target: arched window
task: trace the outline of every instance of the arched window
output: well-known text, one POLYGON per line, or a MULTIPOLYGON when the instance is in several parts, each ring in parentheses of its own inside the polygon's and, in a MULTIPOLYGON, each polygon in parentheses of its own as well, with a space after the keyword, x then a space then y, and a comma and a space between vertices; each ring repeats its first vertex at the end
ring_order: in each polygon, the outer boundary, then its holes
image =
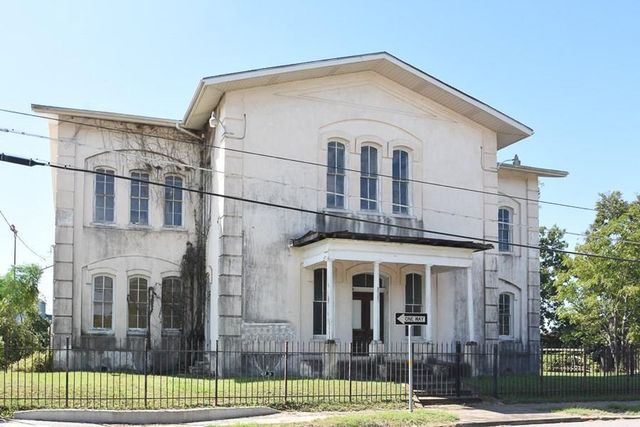
POLYGON ((115 201, 114 171, 102 168, 96 169, 95 182, 95 196, 94 217, 94 221, 100 223, 114 223, 115 201))
POLYGON ((162 325, 163 329, 181 329, 183 314, 182 309, 183 305, 181 280, 177 277, 167 277, 162 280, 162 298, 161 302, 162 308, 162 325))
MULTIPOLYGON (((421 313, 423 309, 422 277, 420 274, 412 273, 405 276, 405 312, 410 313, 421 313)), ((413 336, 421 336, 421 326, 413 326, 413 336)), ((408 327, 405 327, 405 335, 407 335, 408 327)))
POLYGON ((140 277, 133 277, 129 279, 128 308, 128 329, 147 329, 148 298, 148 282, 146 278, 140 277))
POLYGON ((326 268, 321 268, 314 270, 314 288, 313 311, 313 335, 326 335, 326 322, 327 300, 327 280, 326 276, 327 272, 326 268))
POLYGON ((135 224, 148 225, 149 201, 149 174, 144 172, 135 171, 131 172, 131 176, 134 180, 131 181, 130 194, 130 223, 135 224))
POLYGON ((165 187, 164 226, 179 227, 183 225, 182 218, 183 193, 182 189, 183 185, 183 181, 181 177, 177 176, 167 176, 164 183, 172 187, 165 187))
POLYGON ((409 214, 409 156, 407 152, 403 150, 393 150, 392 173, 392 212, 398 214, 409 214))
MULTIPOLYGON (((374 284, 374 275, 371 273, 363 273, 361 274, 357 274, 352 277, 352 286, 354 287, 373 288, 374 284)), ((380 276, 379 281, 379 287, 384 289, 384 281, 382 276, 380 276)))
POLYGON ((363 210, 377 210, 378 169, 378 151, 375 147, 369 146, 363 146, 361 152, 361 166, 360 189, 361 196, 360 207, 363 210))
POLYGON ((345 208, 345 148, 344 144, 334 141, 328 142, 327 167, 327 208, 345 208))
POLYGON ((507 252, 511 250, 512 236, 512 216, 510 208, 501 207, 498 211, 498 240, 499 242, 498 247, 499 251, 503 252, 507 252))
POLYGON ((498 322, 499 336, 502 337, 509 337, 509 338, 513 336, 512 324, 513 324, 513 298, 511 294, 507 293, 502 293, 499 295, 498 308, 498 322))
POLYGON ((113 279, 108 276, 96 276, 93 280, 93 328, 98 329, 112 329, 113 286, 113 279))

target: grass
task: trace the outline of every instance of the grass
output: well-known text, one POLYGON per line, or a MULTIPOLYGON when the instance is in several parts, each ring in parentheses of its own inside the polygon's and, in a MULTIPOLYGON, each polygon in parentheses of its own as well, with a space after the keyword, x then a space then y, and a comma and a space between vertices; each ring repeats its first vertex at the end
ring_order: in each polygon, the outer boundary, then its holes
MULTIPOLYGON (((287 398, 285 403, 285 385, 283 380, 254 378, 236 379, 220 379, 216 382, 213 378, 159 375, 148 375, 146 381, 146 407, 145 402, 145 375, 132 373, 81 372, 69 372, 68 406, 75 408, 100 408, 119 409, 150 408, 172 408, 255 405, 299 408, 328 405, 348 406, 383 401, 401 401, 407 396, 403 385, 390 382, 372 381, 357 381, 322 379, 288 379, 287 384, 287 398)), ((33 408, 58 408, 65 407, 66 389, 66 377, 64 372, 27 373, 10 371, 0 373, 0 408, 28 409, 33 408)))
POLYGON ((559 408, 551 411, 555 412, 574 415, 585 416, 618 415, 640 415, 640 405, 636 404, 630 405, 631 404, 611 403, 601 407, 574 406, 559 408))

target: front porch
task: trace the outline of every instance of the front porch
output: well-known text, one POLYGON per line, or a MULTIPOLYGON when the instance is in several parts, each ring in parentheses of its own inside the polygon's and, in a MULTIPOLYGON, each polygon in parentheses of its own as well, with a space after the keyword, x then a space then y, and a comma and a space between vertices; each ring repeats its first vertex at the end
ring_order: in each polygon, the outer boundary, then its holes
POLYGON ((303 293, 302 312, 300 328, 302 340, 322 340, 341 343, 353 343, 352 354, 362 355, 384 352, 388 345, 406 341, 406 327, 395 325, 395 312, 425 312, 429 320, 426 326, 414 328, 413 339, 422 343, 459 341, 472 344, 482 339, 483 293, 481 268, 474 274, 473 254, 492 246, 473 242, 402 236, 392 236, 346 232, 319 233, 310 232, 292 242, 292 247, 299 248, 302 264, 303 287, 313 292, 303 293))

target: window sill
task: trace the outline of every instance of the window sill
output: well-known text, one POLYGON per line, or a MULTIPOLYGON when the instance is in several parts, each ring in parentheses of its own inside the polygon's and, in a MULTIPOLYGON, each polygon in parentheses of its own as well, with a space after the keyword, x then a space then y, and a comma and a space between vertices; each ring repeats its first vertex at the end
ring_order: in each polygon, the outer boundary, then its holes
POLYGON ((173 329, 162 329, 161 335, 164 336, 180 336, 182 332, 180 329, 175 329, 171 328, 173 329))
POLYGON ((130 336, 139 336, 146 337, 147 333, 147 330, 145 329, 128 329, 127 331, 127 335, 130 336))
POLYGON ((337 213, 348 214, 352 213, 351 211, 345 208, 325 208, 321 211, 323 212, 330 213, 337 213))
POLYGON ((186 227, 182 226, 175 226, 163 225, 162 228, 162 230, 166 231, 185 232, 187 231, 186 227))
POLYGON ((113 329, 99 329, 95 328, 94 330, 93 328, 88 331, 89 335, 104 336, 112 336, 115 334, 114 333, 113 329))
POLYGON ((89 225, 93 227, 100 228, 117 228, 118 226, 118 224, 114 222, 90 222, 89 225))
POLYGON ((409 214, 395 213, 391 213, 389 216, 392 218, 405 219, 412 220, 416 220, 417 218, 416 216, 409 214))

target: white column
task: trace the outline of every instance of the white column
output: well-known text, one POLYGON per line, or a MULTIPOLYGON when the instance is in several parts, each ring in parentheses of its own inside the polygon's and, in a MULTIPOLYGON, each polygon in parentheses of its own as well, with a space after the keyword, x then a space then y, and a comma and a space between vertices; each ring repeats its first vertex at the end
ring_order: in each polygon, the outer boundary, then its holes
POLYGON ((475 342, 475 320, 474 316, 473 295, 473 286, 472 267, 466 268, 467 286, 467 313, 468 321, 469 337, 469 341, 475 342))
POLYGON ((424 298, 423 306, 424 306, 426 311, 427 317, 427 321, 426 332, 425 337, 427 341, 432 341, 433 337, 433 321, 434 323, 433 315, 432 294, 431 271, 431 265, 425 265, 424 283, 425 289, 423 298, 424 298))
POLYGON ((335 292, 333 272, 333 260, 329 257, 326 262, 326 266, 327 276, 326 278, 327 282, 327 289, 326 330, 326 336, 327 340, 331 340, 335 339, 335 292))
POLYGON ((373 342, 379 342, 380 340, 380 285, 379 287, 380 278, 379 269, 380 263, 377 261, 374 262, 373 277, 373 320, 373 342))

